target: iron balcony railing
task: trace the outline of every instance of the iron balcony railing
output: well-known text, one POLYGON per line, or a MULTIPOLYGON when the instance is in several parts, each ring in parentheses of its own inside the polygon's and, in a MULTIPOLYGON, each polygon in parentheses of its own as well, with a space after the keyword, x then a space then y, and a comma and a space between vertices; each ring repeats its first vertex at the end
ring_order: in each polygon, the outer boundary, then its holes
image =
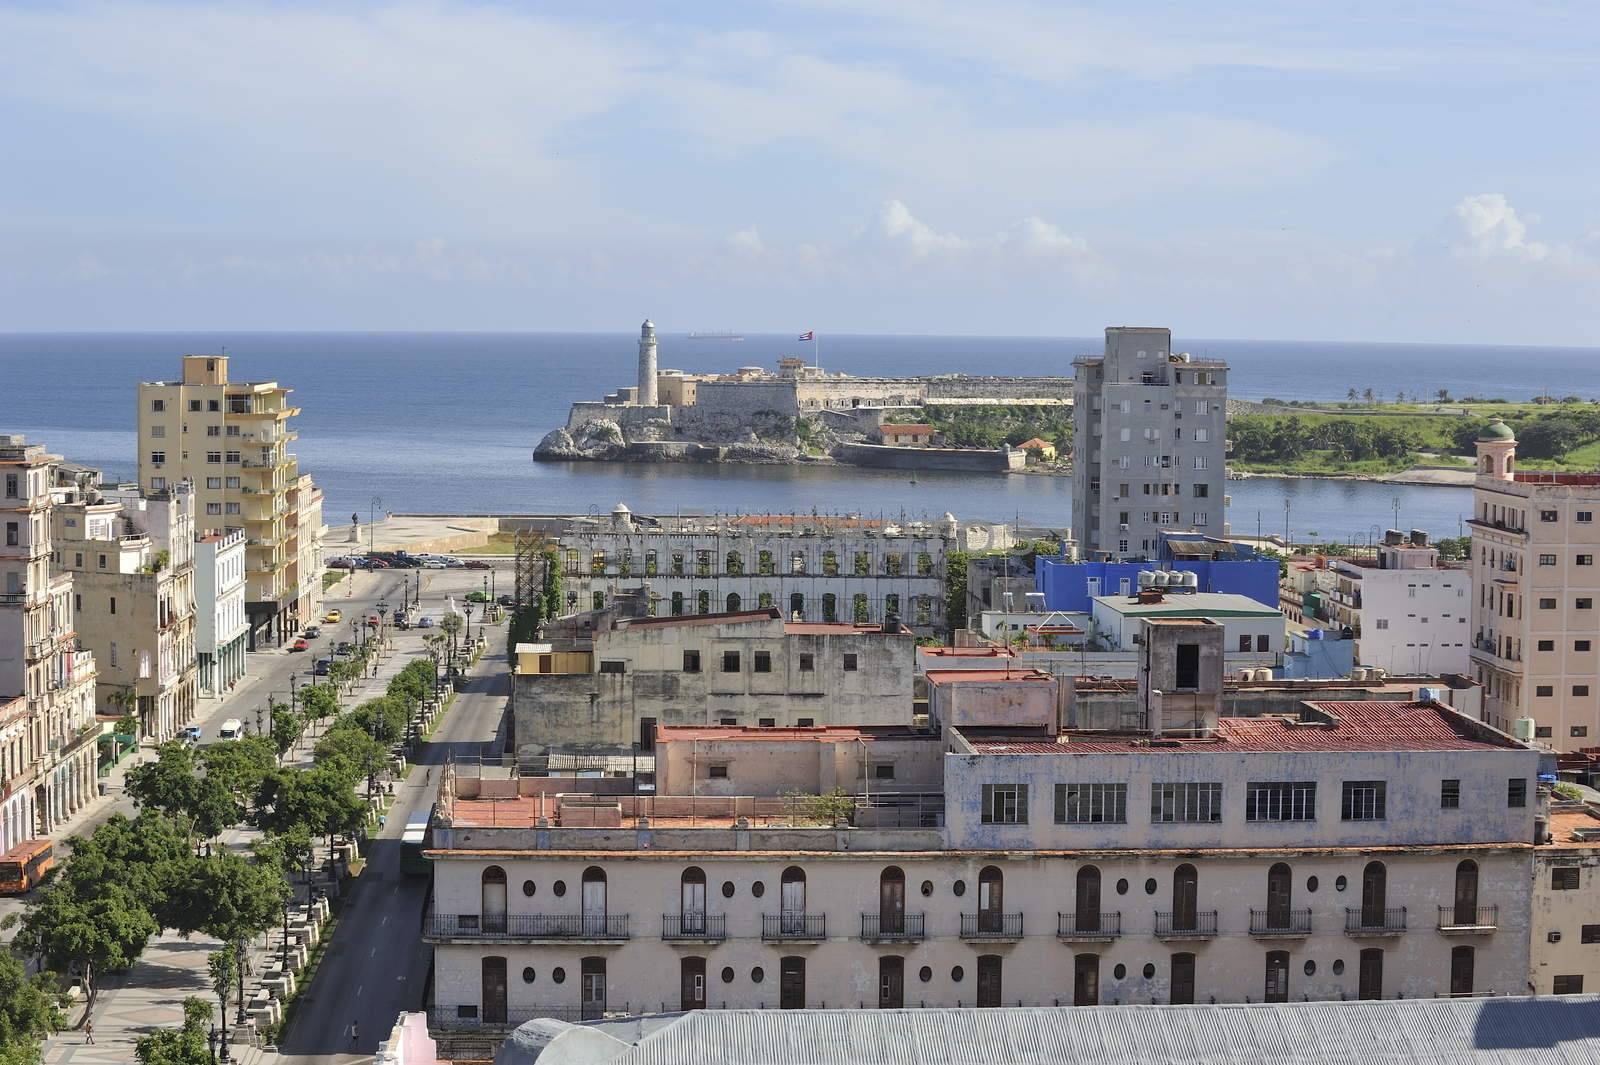
POLYGON ((973 913, 961 913, 960 936, 964 939, 998 939, 1019 938, 1023 937, 1023 914, 1019 912, 1013 913, 1005 913, 994 911, 980 911, 973 913))
POLYGON ((762 939, 769 941, 802 940, 818 940, 826 938, 825 914, 813 914, 797 911, 783 911, 777 914, 767 914, 762 916, 762 939))
POLYGON ((1312 911, 1308 909, 1294 909, 1279 911, 1260 909, 1251 909, 1250 934, 1258 936, 1307 936, 1312 930, 1312 911))
POLYGON ((1173 911, 1155 911, 1154 934, 1158 937, 1185 938, 1206 938, 1218 936, 1218 915, 1216 910, 1181 913, 1173 911))
POLYGON ((925 915, 921 913, 891 913, 873 912, 861 914, 861 939, 866 940, 884 940, 919 941, 925 938, 925 915))
POLYGON ((1106 913, 1093 912, 1071 913, 1058 913, 1058 938, 1069 940, 1101 940, 1121 937, 1121 915, 1119 911, 1106 913))
POLYGON ((1498 923, 1498 905, 1474 907, 1446 906, 1440 905, 1438 909, 1438 930, 1445 932, 1486 932, 1496 930, 1498 923))
POLYGON ((472 915, 429 914, 424 920, 424 935, 442 938, 607 940, 626 940, 630 938, 628 914, 602 914, 555 915, 547 914, 472 915))
POLYGON ((549 1018, 572 1022, 598 1018, 604 1014, 596 1012, 593 1018, 580 1006, 518 1006, 501 1009, 494 1007, 485 1009, 478 1005, 430 1006, 427 1011, 429 1028, 436 1031, 467 1030, 486 1028, 513 1028, 534 1019, 549 1018))
POLYGON ((1345 932, 1354 935, 1382 935, 1404 933, 1407 928, 1407 912, 1405 907, 1378 909, 1369 911, 1361 907, 1346 908, 1345 932))
POLYGON ((726 939, 725 915, 696 913, 663 914, 661 939, 666 940, 721 941, 726 939))

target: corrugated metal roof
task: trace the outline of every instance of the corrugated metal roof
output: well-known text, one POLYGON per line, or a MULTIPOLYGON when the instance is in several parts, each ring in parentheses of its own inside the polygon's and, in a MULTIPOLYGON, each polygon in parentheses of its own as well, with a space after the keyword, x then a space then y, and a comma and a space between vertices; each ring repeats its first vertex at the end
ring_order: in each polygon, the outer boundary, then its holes
POLYGON ((614 1065, 1005 1065, 1057 1063, 1080 1065, 1384 1065, 1576 1065, 1600 1060, 1600 995, 1533 998, 1430 999, 1266 1005, 1125 1006, 989 1009, 695 1011, 652 1031, 610 1062, 614 1065))

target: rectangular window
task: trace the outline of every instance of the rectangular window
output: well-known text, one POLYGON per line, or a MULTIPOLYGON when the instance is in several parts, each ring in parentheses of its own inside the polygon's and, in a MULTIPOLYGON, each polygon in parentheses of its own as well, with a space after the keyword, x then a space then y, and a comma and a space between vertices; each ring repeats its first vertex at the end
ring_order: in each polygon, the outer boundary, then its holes
POLYGON ((222 511, 222 504, 213 502, 205 504, 207 515, 220 515, 222 511))
POLYGON ((1553 697, 1553 686, 1549 685, 1536 685, 1535 690, 1536 697, 1553 697))
POLYGON ((853 653, 845 653, 843 656, 843 670, 847 672, 857 671, 857 654, 853 653))
POLYGON ((875 763, 871 765, 872 777, 873 779, 882 781, 895 779, 895 768, 893 763, 875 763))
POLYGON ((771 653, 767 651, 755 651, 754 656, 753 671, 756 673, 770 673, 772 670, 771 653))
POLYGON ((1583 993, 1583 975, 1557 975, 1553 977, 1552 989, 1554 994, 1560 995, 1579 994, 1583 993))
POLYGON ((1584 924, 1581 929, 1581 944, 1600 944, 1600 924, 1584 924))
POLYGON ((708 766, 708 778, 713 779, 728 779, 729 775, 729 766, 726 764, 713 764, 708 766))
POLYGON ((1193 470, 1202 471, 1207 469, 1207 456, 1195 456, 1193 460, 1193 470))
POLYGON ((1537 643, 1537 650, 1543 652, 1554 651, 1554 640, 1539 640, 1537 643))
POLYGON ((724 651, 722 655, 722 672, 727 673, 736 673, 740 672, 740 653, 737 651, 724 651))
POLYGON ((1458 809, 1460 805, 1460 779, 1448 778, 1441 781, 1440 800, 1440 808, 1445 809, 1458 809))
POLYGON ((237 502, 227 502, 225 505, 225 513, 229 515, 237 515, 241 513, 241 504, 237 502))
POLYGON ((239 476, 229 476, 225 478, 225 486, 229 489, 238 489, 241 485, 239 476))
POLYGON ((1251 637, 1247 634, 1243 634, 1238 637, 1238 650, 1241 652, 1249 652, 1251 649, 1251 637))
POLYGON ((808 653, 803 653, 799 655, 799 665, 798 667, 800 672, 810 672, 814 671, 814 654, 808 653))
POLYGON ((776 722, 774 718, 767 717, 758 719, 758 727, 767 728, 775 727, 776 722))
POLYGON ((225 461, 230 464, 237 464, 241 462, 242 457, 242 453, 238 451, 225 451, 225 461))
POLYGON ((1151 818, 1152 823, 1214 823, 1221 821, 1222 787, 1221 783, 1156 783, 1152 785, 1151 818))
POLYGON ((1587 726, 1583 725, 1574 725, 1569 728, 1570 736, 1574 738, 1582 738, 1587 736, 1587 726))
POLYGON ((1576 652, 1588 652, 1591 648, 1591 642, 1585 638, 1580 640, 1575 640, 1573 650, 1576 652))
POLYGON ((1376 619, 1376 629, 1381 630, 1387 630, 1389 626, 1388 619, 1384 618, 1376 619))
POLYGON ((1557 510, 1540 510, 1540 520, 1547 523, 1558 521, 1559 516, 1557 510))
POLYGON ((153 438, 164 438, 165 434, 165 425, 152 425, 150 431, 150 436, 153 438))
POLYGON ((1126 824, 1127 784, 1059 783, 1055 787, 1055 821, 1059 824, 1126 824))
POLYGON ((217 437, 221 436, 221 427, 216 425, 207 425, 205 435, 208 437, 217 437))
POLYGON ((223 487, 221 478, 215 477, 208 477, 206 480, 206 488, 209 490, 219 490, 223 487))
POLYGON ((699 650, 684 650, 682 657, 683 664, 682 671, 688 673, 699 673, 701 670, 701 659, 699 650))
POLYGON ((1027 824, 1027 785, 1015 784, 983 784, 982 789, 982 801, 981 822, 985 824, 1027 824))
POLYGON ((152 451, 150 454, 150 462, 154 465, 162 465, 165 461, 165 455, 164 451, 152 451))
POLYGON ((1558 891, 1579 890, 1581 869, 1576 866, 1552 868, 1551 891, 1558 891))
POLYGON ((1589 693, 1589 686, 1585 684, 1572 685, 1572 695, 1576 697, 1587 697, 1589 693))
POLYGON ((1538 601, 1539 609, 1556 609, 1556 598, 1542 597, 1538 601))
POLYGON ((1576 557, 1576 564, 1579 566, 1593 566, 1593 554, 1578 554, 1576 557))
POLYGON ((1555 566, 1557 562, 1557 556, 1553 554, 1539 554, 1539 566, 1555 566))
POLYGON ((188 400, 188 410, 191 412, 199 412, 202 406, 200 400, 194 399, 188 400))
POLYGON ((165 401, 162 399, 154 399, 152 402, 152 410, 156 412, 161 412, 165 410, 165 401))
POLYGON ((1251 822, 1282 822, 1315 820, 1316 782, 1250 782, 1247 787, 1246 804, 1246 821, 1251 822))
POLYGON ((1508 808, 1520 808, 1526 806, 1527 792, 1527 778, 1511 778, 1508 780, 1507 803, 1508 808))
POLYGON ((1553 738, 1553 728, 1550 726, 1535 726, 1535 738, 1553 738))
POLYGON ((1370 821, 1386 819, 1386 781, 1345 781, 1342 787, 1341 816, 1344 821, 1370 821))
POLYGON ((1581 610, 1587 610, 1592 609, 1592 598, 1584 597, 1576 598, 1575 605, 1576 609, 1581 610))
POLYGON ((803 717, 796 720, 796 727, 803 728, 807 728, 814 727, 815 723, 813 718, 803 717))
POLYGON ((1591 511, 1577 511, 1575 517, 1575 521, 1579 523, 1589 523, 1593 520, 1591 511))
POLYGON ((218 451, 208 451, 206 454, 206 462, 212 464, 221 464, 222 460, 222 452, 218 451))

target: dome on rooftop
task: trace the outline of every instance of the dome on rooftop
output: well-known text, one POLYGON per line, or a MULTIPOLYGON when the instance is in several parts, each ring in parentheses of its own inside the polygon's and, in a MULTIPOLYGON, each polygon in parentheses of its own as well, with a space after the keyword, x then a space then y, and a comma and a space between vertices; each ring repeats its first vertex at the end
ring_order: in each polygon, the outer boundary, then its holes
POLYGON ((1484 442, 1515 440, 1514 431, 1499 418, 1494 418, 1480 433, 1476 440, 1484 442))

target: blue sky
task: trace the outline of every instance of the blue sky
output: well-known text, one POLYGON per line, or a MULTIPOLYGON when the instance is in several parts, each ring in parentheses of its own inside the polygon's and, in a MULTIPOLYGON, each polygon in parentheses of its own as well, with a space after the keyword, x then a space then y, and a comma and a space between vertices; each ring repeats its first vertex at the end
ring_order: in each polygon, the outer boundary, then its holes
POLYGON ((1600 11, 1581 3, 993 3, 898 0, 665 4, 233 4, 131 1, 99 4, 0 3, 0 329, 626 329, 647 314, 667 329, 1089 335, 1114 322, 1163 323, 1185 336, 1600 345, 1600 11))

